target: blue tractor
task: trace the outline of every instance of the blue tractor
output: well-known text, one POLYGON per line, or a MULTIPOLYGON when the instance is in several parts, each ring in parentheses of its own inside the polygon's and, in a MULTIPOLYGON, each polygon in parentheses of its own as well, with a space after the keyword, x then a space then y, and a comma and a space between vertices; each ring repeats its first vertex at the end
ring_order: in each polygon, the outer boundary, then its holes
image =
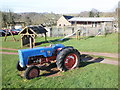
POLYGON ((41 66, 45 64, 46 63, 52 63, 50 62, 55 61, 58 69, 61 71, 66 71, 72 69, 73 69, 79 66, 81 60, 79 51, 76 49, 75 49, 71 46, 69 46, 65 47, 64 45, 60 44, 54 44, 56 45, 51 45, 47 47, 38 47, 30 49, 24 49, 18 50, 19 58, 18 62, 16 67, 18 71, 24 71, 25 69, 24 77, 27 79, 31 79, 39 76, 40 72, 39 66, 41 66))

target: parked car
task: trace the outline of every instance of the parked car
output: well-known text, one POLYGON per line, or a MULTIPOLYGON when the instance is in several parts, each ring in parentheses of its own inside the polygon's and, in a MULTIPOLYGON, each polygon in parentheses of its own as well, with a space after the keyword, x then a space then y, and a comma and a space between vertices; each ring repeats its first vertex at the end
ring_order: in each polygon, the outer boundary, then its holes
POLYGON ((0 37, 5 36, 6 32, 4 30, 0 30, 0 37))
POLYGON ((6 35, 10 35, 10 31, 9 30, 11 29, 6 29, 2 30, 6 33, 8 34, 6 35))
POLYGON ((21 30, 22 29, 12 29, 11 31, 13 35, 17 35, 21 30))

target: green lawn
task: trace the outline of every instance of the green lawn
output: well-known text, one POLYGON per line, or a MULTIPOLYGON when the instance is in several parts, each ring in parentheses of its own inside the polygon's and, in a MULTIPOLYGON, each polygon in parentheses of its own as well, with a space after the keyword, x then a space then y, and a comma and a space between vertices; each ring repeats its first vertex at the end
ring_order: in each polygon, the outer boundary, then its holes
POLYGON ((91 38, 85 39, 87 40, 83 39, 79 40, 73 39, 71 41, 67 41, 63 43, 66 45, 72 45, 70 46, 74 45, 73 46, 81 51, 94 52, 104 52, 113 53, 117 53, 118 51, 118 35, 116 34, 110 34, 112 35, 108 35, 107 37, 101 36, 99 36, 91 38))
MULTIPOLYGON (((72 70, 65 72, 60 72, 60 75, 62 76, 48 77, 42 76, 31 80, 27 80, 23 78, 22 78, 17 74, 19 73, 16 69, 16 65, 18 58, 18 56, 16 55, 4 55, 3 53, 2 58, 2 67, 2 87, 5 88, 117 88, 118 86, 118 67, 114 65, 103 64, 99 63, 82 63, 82 67, 78 68, 79 69, 72 70)), ((48 41, 52 40, 51 43, 55 44, 60 43, 65 45, 66 46, 72 46, 76 48, 80 51, 91 52, 100 52, 117 53, 118 51, 118 35, 116 34, 110 34, 106 36, 108 37, 100 36, 99 36, 91 38, 77 40, 73 38, 69 38, 64 41, 57 41, 57 39, 61 39, 63 37, 48 37, 48 41)), ((20 36, 16 35, 15 37, 18 41, 16 42, 12 41, 12 40, 11 36, 8 36, 8 38, 6 42, 3 41, 4 37, 0 37, 1 38, 0 40, 2 43, 2 47, 7 48, 21 49, 20 44, 20 36)), ((36 38, 36 42, 40 42, 44 41, 44 38, 38 37, 40 38, 36 38)), ((45 43, 40 45, 39 45, 36 47, 47 46, 49 45, 49 43, 45 43)), ((1 51, 8 52, 16 52, 18 51, 7 50, 3 50, 1 51)), ((25 47, 23 48, 27 48, 29 47, 25 47)))
POLYGON ((48 77, 42 76, 31 80, 27 80, 23 78, 22 78, 17 74, 19 73, 16 69, 16 63, 18 59, 18 56, 16 55, 2 55, 2 87, 5 88, 117 88, 118 86, 118 67, 114 65, 103 64, 97 63, 83 63, 81 67, 74 70, 72 70, 65 72, 60 72, 61 76, 52 77, 48 77))
MULTIPOLYGON (((72 46, 76 48, 80 51, 93 52, 104 52, 113 53, 117 53, 118 51, 118 35, 116 34, 110 34, 105 37, 106 36, 98 36, 90 38, 77 40, 74 38, 70 38, 64 41, 51 41, 51 43, 55 44, 60 43, 65 45, 66 46, 72 46)), ((14 42, 14 40, 13 42, 11 36, 9 36, 6 42, 3 41, 4 37, 2 37, 2 47, 9 48, 21 49, 20 45, 20 36, 17 36, 16 34, 15 38, 19 41, 14 42)), ((48 37, 48 41, 51 40, 60 39, 63 37, 48 37)), ((36 40, 36 42, 40 42, 44 41, 44 38, 38 37, 36 40)), ((43 43, 45 44, 38 45, 38 47, 43 46, 47 46, 50 44, 48 43, 43 43)), ((27 48, 29 47, 25 47, 23 48, 27 48)))

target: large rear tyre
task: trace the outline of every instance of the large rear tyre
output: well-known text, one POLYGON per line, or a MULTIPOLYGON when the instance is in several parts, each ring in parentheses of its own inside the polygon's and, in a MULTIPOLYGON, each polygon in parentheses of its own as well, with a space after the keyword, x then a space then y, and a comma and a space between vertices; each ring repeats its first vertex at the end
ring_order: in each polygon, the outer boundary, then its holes
POLYGON ((39 76, 40 71, 38 67, 36 66, 31 66, 29 67, 25 70, 24 77, 29 80, 30 79, 32 79, 39 76))
POLYGON ((24 68, 19 65, 19 60, 16 65, 16 69, 19 71, 23 71, 27 68, 25 66, 24 68))
POLYGON ((61 71, 65 71, 76 68, 77 67, 79 67, 80 63, 81 60, 79 51, 77 49, 71 48, 65 48, 67 49, 63 49, 58 55, 56 59, 56 63, 59 70, 61 71))

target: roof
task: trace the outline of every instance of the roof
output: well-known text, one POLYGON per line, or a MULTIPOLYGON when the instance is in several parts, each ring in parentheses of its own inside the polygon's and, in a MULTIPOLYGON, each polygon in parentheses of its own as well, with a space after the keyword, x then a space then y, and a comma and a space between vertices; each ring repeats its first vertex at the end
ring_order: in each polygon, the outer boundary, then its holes
POLYGON ((40 34, 48 32, 44 27, 40 26, 27 26, 18 34, 25 34, 26 32, 26 28, 27 28, 31 31, 27 31, 31 34, 33 33, 36 34, 40 34))
POLYGON ((68 20, 69 21, 91 21, 95 22, 100 21, 114 21, 116 19, 113 17, 74 17, 68 20))
POLYGON ((68 19, 66 20, 73 18, 73 16, 70 16, 64 15, 62 16, 66 18, 64 19, 68 19))
POLYGON ((44 27, 40 26, 29 26, 27 27, 31 29, 37 34, 39 34, 48 32, 44 27))

